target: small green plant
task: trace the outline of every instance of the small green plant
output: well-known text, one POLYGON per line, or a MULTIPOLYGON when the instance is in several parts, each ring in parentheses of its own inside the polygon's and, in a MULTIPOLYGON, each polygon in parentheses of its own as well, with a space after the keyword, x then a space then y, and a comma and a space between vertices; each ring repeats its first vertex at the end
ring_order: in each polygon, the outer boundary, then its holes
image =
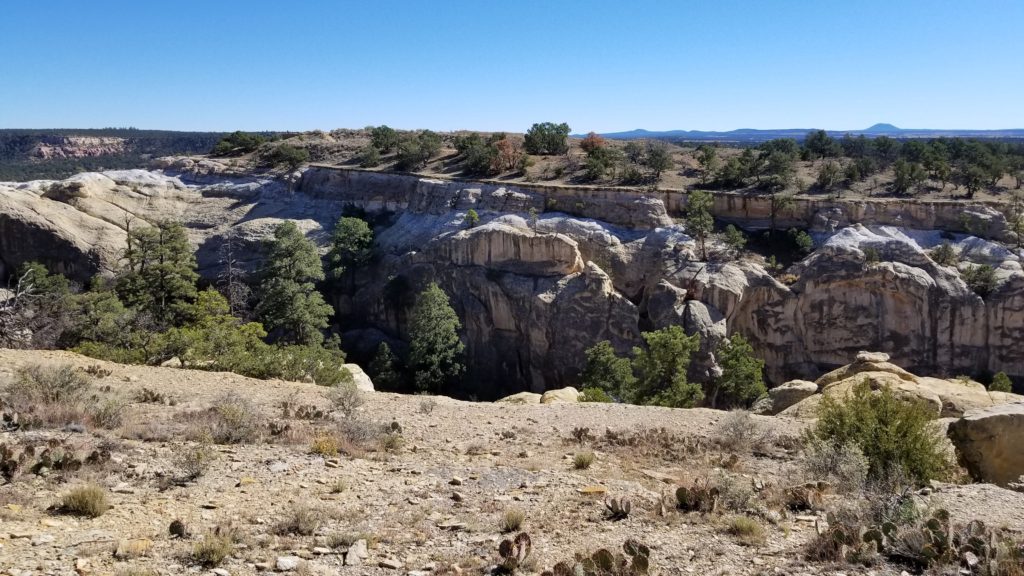
POLYGON ((879 250, 875 248, 871 247, 865 247, 863 249, 865 265, 866 264, 870 266, 880 263, 881 257, 879 250))
POLYGON ((595 459, 595 454, 589 450, 585 450, 575 454, 573 458, 573 465, 576 470, 585 470, 591 467, 595 459))
POLYGON ((508 533, 516 531, 520 529, 525 519, 525 513, 521 510, 517 508, 510 508, 505 510, 499 521, 499 530, 503 533, 508 533))
POLYGON ((755 520, 746 516, 734 516, 727 521, 727 531, 737 538, 738 542, 747 546, 757 546, 764 545, 766 541, 766 532, 763 526, 755 520))
POLYGON ((856 385, 846 398, 837 400, 827 396, 823 398, 817 423, 808 433, 810 438, 815 438, 838 445, 855 445, 862 451, 869 464, 869 478, 878 479, 894 472, 894 467, 905 470, 914 480, 921 483, 944 477, 952 466, 944 446, 944 439, 936 427, 933 413, 921 402, 898 399, 886 385, 872 391, 871 382, 866 379, 856 385))
POLYGON ((994 268, 986 263, 981 265, 971 266, 961 272, 961 276, 969 288, 982 298, 985 298, 995 290, 997 283, 994 268))
POLYGON ((614 402, 614 399, 606 392, 602 388, 594 387, 590 387, 581 389, 578 402, 609 403, 614 402))
POLYGON ((958 262, 958 257, 956 252, 952 245, 948 242, 943 242, 941 245, 934 248, 929 252, 929 255, 933 261, 942 266, 955 266, 958 262))
POLYGON ((64 495, 61 501, 61 509, 64 513, 92 518, 97 518, 106 512, 110 507, 107 491, 103 488, 95 484, 90 484, 73 489, 64 495))
POLYGON ((464 218, 464 222, 468 228, 473 228, 479 224, 480 218, 478 214, 474 209, 470 208, 466 213, 464 218))
POLYGON ((327 433, 315 436, 312 441, 310 447, 310 453, 328 458, 334 457, 338 455, 340 448, 340 443, 336 436, 327 433))
POLYGON ((988 388, 989 391, 998 392, 1004 392, 1008 393, 1012 392, 1012 382, 1005 372, 1000 371, 994 375, 991 383, 988 388))

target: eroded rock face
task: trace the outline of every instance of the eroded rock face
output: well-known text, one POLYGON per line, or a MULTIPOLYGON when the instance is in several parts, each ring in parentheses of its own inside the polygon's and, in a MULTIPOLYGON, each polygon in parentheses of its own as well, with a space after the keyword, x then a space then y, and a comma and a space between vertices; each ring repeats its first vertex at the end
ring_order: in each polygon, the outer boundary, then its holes
POLYGON ((818 385, 814 382, 802 380, 793 380, 768 390, 768 396, 757 401, 751 411, 758 414, 769 415, 775 415, 811 396, 818 393, 818 385))
POLYGON ((966 468, 975 480, 1005 485, 1018 481, 1024 474, 1024 425, 1024 402, 1018 402, 969 411, 960 419, 950 424, 947 434, 955 447, 960 464, 966 468))
MULTIPOLYGON (((843 365, 861 349, 889 353, 893 363, 918 374, 965 374, 1002 371, 1024 378, 1024 278, 1018 254, 977 238, 959 237, 954 240, 962 259, 997 265, 998 288, 984 300, 968 289, 956 268, 939 266, 925 252, 944 240, 940 232, 846 225, 879 207, 821 206, 817 250, 789 271, 795 275, 784 284, 753 260, 698 262, 693 241, 665 212, 679 195, 521 186, 433 180, 402 175, 319 168, 273 180, 238 173, 216 160, 175 158, 158 162, 163 172, 127 171, 80 175, 58 183, 0 184, 0 267, 8 272, 26 261, 38 260, 81 281, 117 268, 127 228, 169 218, 183 221, 196 248, 201 275, 216 278, 223 244, 231 238, 237 261, 251 268, 259 262, 262 242, 279 222, 290 218, 325 250, 331 228, 347 207, 374 214, 379 259, 334 296, 345 327, 375 328, 389 340, 404 338, 415 291, 435 280, 446 290, 464 325, 471 380, 486 397, 526 389, 537 391, 577 384, 586 349, 606 338, 621 355, 640 342, 640 332, 677 324, 702 337, 702 347, 691 363, 691 377, 700 381, 717 375, 714 348, 727 334, 742 332, 764 359, 771 382, 816 378, 823 372, 843 365), (471 207, 480 215, 480 225, 467 230, 466 214, 471 207), (879 254, 878 262, 868 261, 869 248, 879 254)), ((951 414, 973 405, 944 392, 939 410, 951 414)), ((934 205, 913 219, 944 221, 934 205)), ((753 224, 760 213, 748 204, 753 224)))

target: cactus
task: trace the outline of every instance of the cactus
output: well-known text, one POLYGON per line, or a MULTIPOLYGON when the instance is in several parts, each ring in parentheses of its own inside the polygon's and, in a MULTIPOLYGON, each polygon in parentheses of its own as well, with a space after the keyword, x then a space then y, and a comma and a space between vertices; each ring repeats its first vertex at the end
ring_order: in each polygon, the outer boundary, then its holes
POLYGON ((532 544, 529 536, 526 532, 521 532, 512 540, 507 539, 502 541, 499 546, 499 555, 502 559, 498 566, 498 572, 509 574, 514 573, 519 567, 523 566, 529 557, 532 551, 532 544))
POLYGON ((628 539, 623 545, 623 553, 613 553, 606 549, 600 549, 588 555, 577 553, 573 562, 561 562, 555 565, 552 570, 543 572, 541 576, 643 576, 648 574, 650 554, 649 548, 636 540, 628 539))
POLYGON ((711 485, 710 480, 705 480, 696 482, 691 487, 679 487, 676 491, 677 506, 682 510, 688 512, 696 512, 707 513, 714 512, 717 508, 720 492, 718 488, 711 485))
POLYGON ((615 520, 621 520, 627 518, 631 512, 631 501, 623 496, 622 498, 607 498, 604 503, 610 519, 615 520))

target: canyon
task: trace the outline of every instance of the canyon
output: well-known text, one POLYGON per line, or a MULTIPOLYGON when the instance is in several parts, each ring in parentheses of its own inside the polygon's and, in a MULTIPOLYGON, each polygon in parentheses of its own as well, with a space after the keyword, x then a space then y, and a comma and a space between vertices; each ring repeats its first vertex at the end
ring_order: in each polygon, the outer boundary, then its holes
MULTIPOLYGON (((259 261, 261 242, 278 222, 290 218, 325 250, 332 228, 342 214, 358 214, 372 222, 376 237, 375 261, 330 291, 346 350, 357 361, 365 360, 381 340, 402 348, 413 296, 426 282, 437 281, 448 294, 463 324, 469 372, 464 396, 490 398, 525 390, 537 392, 576 384, 587 347, 606 339, 622 354, 640 342, 640 333, 674 324, 701 335, 702 345, 691 366, 691 377, 701 381, 716 375, 715 345, 729 334, 743 333, 766 362, 766 374, 775 385, 795 378, 812 379, 851 360, 861 349, 888 353, 895 364, 921 375, 947 376, 1005 372, 1018 382, 1024 374, 1024 279, 1019 254, 999 242, 1014 244, 1001 204, 987 202, 798 198, 774 216, 778 227, 808 229, 815 249, 786 270, 775 270, 756 254, 734 255, 713 239, 709 261, 701 261, 695 241, 679 221, 685 210, 686 194, 670 190, 531 185, 435 178, 322 166, 276 175, 240 172, 212 159, 174 157, 157 160, 152 169, 80 174, 64 180, 0 185, 0 274, 7 275, 24 262, 39 261, 83 284, 96 274, 111 274, 118 266, 128 227, 169 218, 183 222, 197 251, 200 274, 213 281, 221 270, 225 245, 232 246, 234 259, 251 271, 259 261), (996 288, 983 298, 967 286, 958 267, 936 264, 927 251, 948 241, 959 256, 961 268, 987 263, 996 269, 996 288), (465 217, 470 208, 479 214, 480 223, 470 228, 465 217)), ((770 196, 715 193, 713 216, 752 233, 766 229, 772 218, 770 196)))

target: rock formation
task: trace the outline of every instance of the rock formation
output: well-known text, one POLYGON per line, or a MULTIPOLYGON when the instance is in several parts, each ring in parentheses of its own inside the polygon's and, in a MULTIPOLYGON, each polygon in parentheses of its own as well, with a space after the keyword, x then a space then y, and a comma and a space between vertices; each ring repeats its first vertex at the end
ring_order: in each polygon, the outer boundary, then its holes
MULTIPOLYGON (((217 276, 222 246, 230 240, 243 266, 258 262, 261 242, 281 219, 292 219, 325 249, 330 229, 345 210, 369 213, 375 225, 378 259, 332 297, 351 333, 399 340, 404 337, 414 294, 429 280, 441 283, 463 322, 474 393, 487 397, 575 385, 586 348, 605 338, 622 354, 639 342, 641 332, 677 323, 703 339, 691 368, 691 376, 702 380, 717 375, 714 346, 733 331, 743 333, 765 360, 769 380, 812 379, 847 362, 860 349, 890 353, 894 363, 918 374, 970 374, 1003 371, 1020 380, 1024 372, 1024 282, 1019 255, 977 237, 883 226, 847 225, 857 221, 905 222, 920 226, 946 225, 961 213, 977 214, 991 231, 1000 228, 999 212, 986 206, 856 203, 801 204, 795 209, 813 230, 818 249, 777 279, 756 259, 698 261, 693 240, 669 216, 681 207, 678 194, 437 180, 404 175, 316 167, 278 179, 239 174, 214 160, 172 158, 159 161, 160 171, 125 171, 78 175, 65 181, 0 184, 0 261, 8 272, 25 261, 38 260, 81 281, 117 268, 127 228, 170 217, 184 222, 197 249, 200 272, 208 278, 217 276), (986 262, 997 267, 998 287, 983 300, 965 284, 957 268, 937 265, 926 252, 948 238, 965 264, 986 262), (472 207, 480 216, 480 224, 469 229, 465 214, 472 207)), ((753 200, 715 199, 717 216, 757 228, 763 215, 753 200)))
POLYGON ((962 418, 950 424, 948 434, 956 449, 960 464, 966 468, 975 480, 1005 485, 1024 481, 1024 441, 1024 400, 1018 402, 968 411, 962 418))

